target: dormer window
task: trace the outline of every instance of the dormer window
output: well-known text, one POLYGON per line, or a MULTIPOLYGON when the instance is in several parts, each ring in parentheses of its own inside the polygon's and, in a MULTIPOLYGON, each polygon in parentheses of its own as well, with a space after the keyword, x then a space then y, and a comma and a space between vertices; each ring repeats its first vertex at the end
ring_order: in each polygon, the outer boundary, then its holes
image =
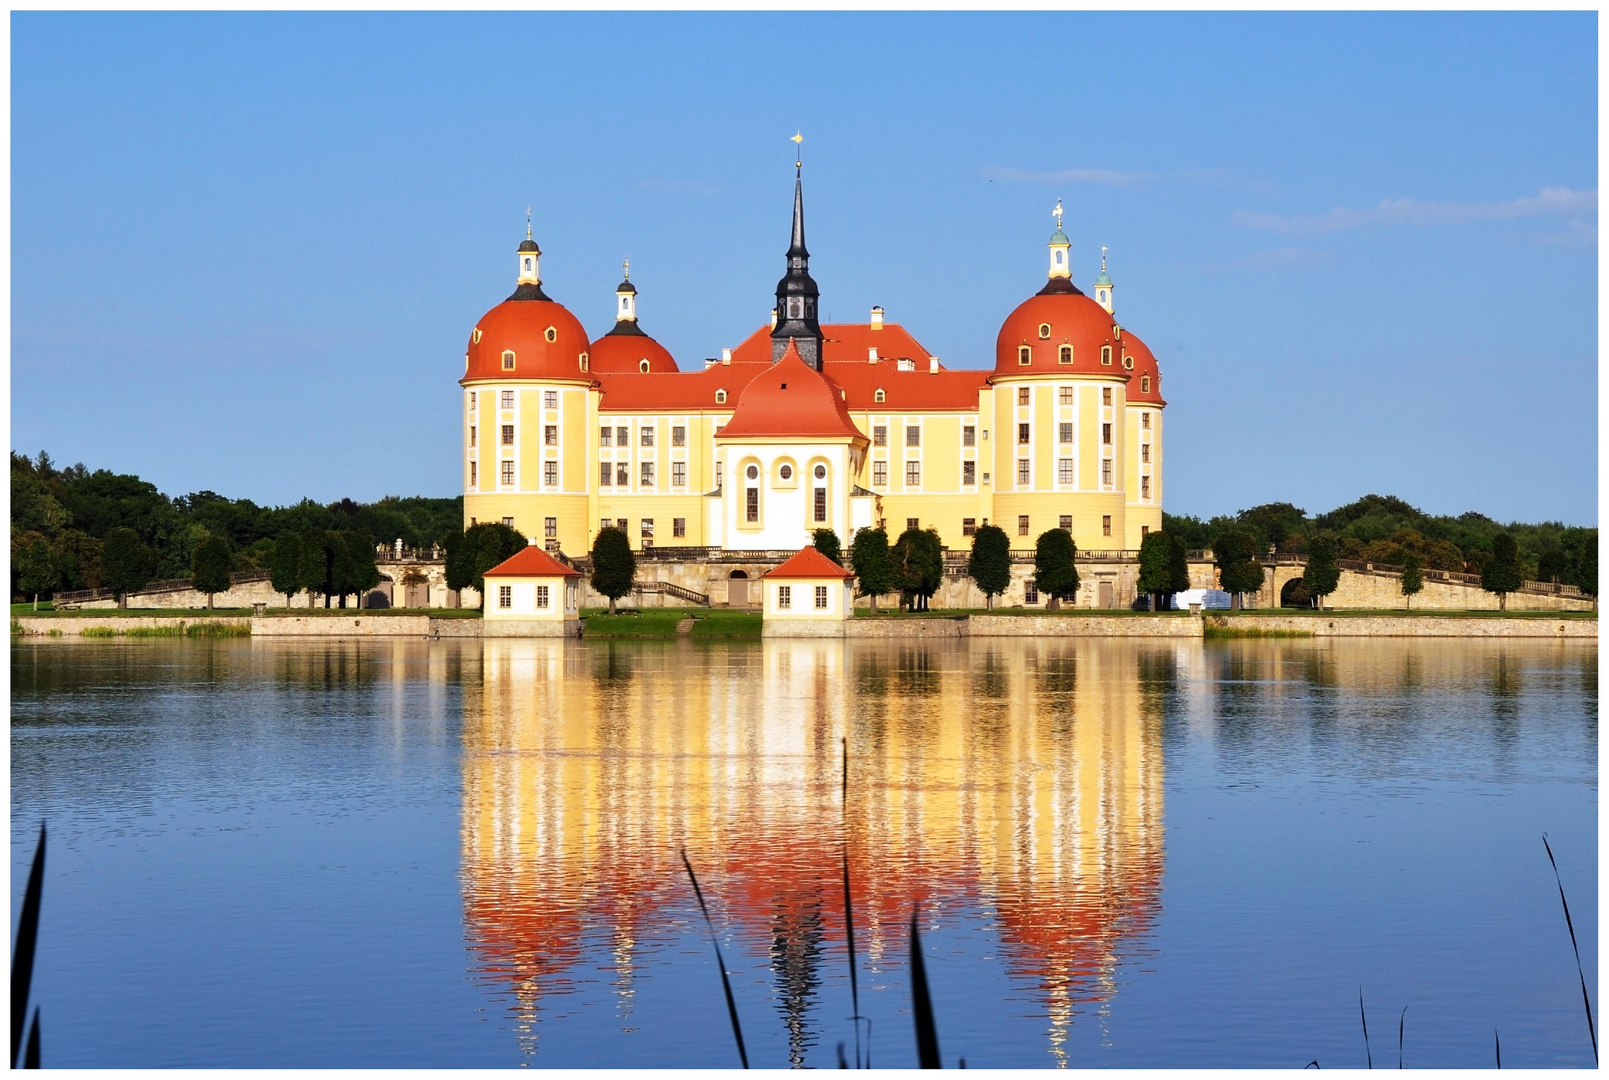
POLYGON ((650 362, 646 358, 639 361, 639 369, 640 373, 647 374, 650 370, 650 362))
POLYGON ((502 370, 507 371, 515 371, 516 355, 513 351, 504 351, 502 355, 502 370))
POLYGON ((1104 366, 1110 366, 1112 363, 1112 347, 1109 345, 1103 345, 1101 351, 1101 364, 1104 366))
POLYGON ((579 353, 579 367, 582 372, 589 372, 589 354, 585 352, 579 353))
POLYGON ((1021 345, 1018 351, 1018 361, 1020 366, 1027 366, 1031 363, 1032 357, 1031 348, 1026 345, 1021 345))
POLYGON ((880 404, 886 402, 886 395, 884 389, 878 388, 874 394, 874 402, 880 404))
POLYGON ((1134 366, 1134 358, 1130 355, 1125 355, 1123 361, 1123 367, 1127 370, 1133 371, 1134 366))
POLYGON ((546 329, 544 334, 545 340, 549 343, 555 343, 557 338, 557 332, 555 327, 551 326, 546 329))
POLYGON ((1059 363, 1065 365, 1071 365, 1073 362, 1073 346, 1063 344, 1059 349, 1059 363))
POLYGON ((1151 379, 1149 375, 1144 375, 1141 380, 1141 394, 1147 394, 1150 392, 1151 379))
POLYGON ((725 404, 727 400, 727 392, 723 389, 718 389, 715 394, 715 400, 716 404, 725 404))
POLYGON ((1041 323, 1038 329, 1038 335, 1041 340, 1049 340, 1051 333, 1051 327, 1049 323, 1041 323))

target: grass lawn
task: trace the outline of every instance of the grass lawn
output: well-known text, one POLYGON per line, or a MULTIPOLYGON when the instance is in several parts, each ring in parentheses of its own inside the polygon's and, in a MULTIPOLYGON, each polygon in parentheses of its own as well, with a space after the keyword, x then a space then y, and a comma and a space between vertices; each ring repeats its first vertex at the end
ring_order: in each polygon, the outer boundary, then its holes
POLYGON ((1597 612, 1590 611, 1531 610, 1527 611, 1465 610, 1404 610, 1400 608, 1378 609, 1330 609, 1320 610, 1304 608, 1257 608, 1238 611, 1216 610, 1205 613, 1215 617, 1291 616, 1295 617, 1364 618, 1408 615, 1439 618, 1528 618, 1551 619, 1597 619, 1597 612))
POLYGON ((46 613, 53 610, 53 601, 45 600, 39 602, 37 613, 34 609, 32 602, 11 605, 11 614, 27 614, 46 613))
POLYGON ((756 611, 708 610, 700 608, 658 608, 633 611, 621 610, 615 616, 608 616, 606 608, 583 609, 585 637, 658 637, 673 638, 677 636, 677 624, 684 618, 693 618, 692 636, 696 638, 731 637, 758 638, 761 631, 761 614, 756 611))
POLYGON ((1018 616, 1032 616, 1054 618, 1073 616, 1130 617, 1189 617, 1189 611, 1148 612, 1125 609, 1096 609, 1065 606, 1060 611, 1049 611, 1039 607, 1001 607, 991 610, 981 608, 963 609, 937 608, 924 612, 904 612, 880 608, 875 616, 866 608, 856 608, 855 618, 958 618, 987 615, 1018 616))

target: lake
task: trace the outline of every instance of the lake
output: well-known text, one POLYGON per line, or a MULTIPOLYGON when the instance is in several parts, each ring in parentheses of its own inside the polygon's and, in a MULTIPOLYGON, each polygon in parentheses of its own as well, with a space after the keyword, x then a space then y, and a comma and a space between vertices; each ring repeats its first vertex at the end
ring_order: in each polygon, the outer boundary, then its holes
POLYGON ((47 1067, 737 1066, 715 952, 678 853, 685 848, 711 911, 752 1065, 837 1067, 839 1052, 883 1068, 916 1064, 909 973, 910 921, 917 918, 945 1067, 1303 1067, 1397 1066, 1417 1067, 1490 1067, 1498 1034, 1505 1067, 1593 1065, 1575 960, 1542 835, 1555 851, 1597 1014, 1597 649, 1595 643, 1393 640, 1142 642, 1097 639, 916 642, 13 640, 11 729, 12 927, 42 818, 51 830, 35 984, 47 1067), (860 1015, 853 1023, 842 874, 850 872, 860 1015))

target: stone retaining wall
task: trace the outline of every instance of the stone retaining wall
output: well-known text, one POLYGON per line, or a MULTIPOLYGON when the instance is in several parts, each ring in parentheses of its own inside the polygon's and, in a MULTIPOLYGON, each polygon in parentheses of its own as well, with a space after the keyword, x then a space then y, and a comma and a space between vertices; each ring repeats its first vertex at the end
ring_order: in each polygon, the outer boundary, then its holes
POLYGON ((1253 615, 1243 614, 1232 617, 1209 615, 1205 617, 1207 626, 1217 628, 1274 631, 1300 631, 1319 637, 1418 637, 1598 639, 1597 619, 1528 617, 1509 618, 1482 616, 1461 618, 1456 616, 1353 616, 1253 615))
POLYGON ((175 630, 182 635, 187 627, 199 624, 220 624, 235 627, 248 627, 252 621, 247 616, 227 616, 207 617, 205 613, 197 613, 193 618, 178 618, 159 616, 85 616, 81 617, 54 615, 50 616, 12 615, 12 622, 25 635, 45 635, 80 636, 85 629, 93 628, 99 631, 109 630, 117 634, 125 634, 131 630, 147 631, 160 629, 175 630))
POLYGON ((1128 637, 1200 639, 1203 635, 1202 617, 1187 614, 1127 615, 1111 616, 1074 614, 1046 616, 974 615, 968 619, 966 637, 1128 637))
POLYGON ((423 638, 430 635, 432 619, 425 615, 396 615, 370 614, 355 609, 350 616, 284 615, 253 617, 250 621, 253 636, 309 636, 330 637, 410 636, 423 638))

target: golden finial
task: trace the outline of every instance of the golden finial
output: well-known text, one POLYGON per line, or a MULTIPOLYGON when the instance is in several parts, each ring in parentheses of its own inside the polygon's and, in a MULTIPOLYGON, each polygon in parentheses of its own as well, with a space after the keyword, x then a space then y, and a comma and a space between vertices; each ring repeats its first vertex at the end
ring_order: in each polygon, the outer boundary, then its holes
POLYGON ((803 139, 801 131, 796 130, 796 134, 789 140, 796 143, 796 152, 799 156, 796 160, 796 168, 802 168, 802 143, 803 139))
POLYGON ((1053 211, 1053 215, 1056 221, 1056 226, 1059 231, 1062 227, 1062 223, 1063 209, 1061 200, 1058 198, 1055 207, 1053 211))
POLYGON ((528 204, 527 211, 527 239, 532 239, 532 211, 530 206, 528 204))
POLYGON ((629 256, 623 260, 624 279, 629 281, 629 256))
POLYGON ((1102 255, 1101 264, 1101 268, 1102 272, 1105 272, 1107 268, 1106 263, 1108 248, 1106 245, 1102 245, 1101 250, 1102 255))

